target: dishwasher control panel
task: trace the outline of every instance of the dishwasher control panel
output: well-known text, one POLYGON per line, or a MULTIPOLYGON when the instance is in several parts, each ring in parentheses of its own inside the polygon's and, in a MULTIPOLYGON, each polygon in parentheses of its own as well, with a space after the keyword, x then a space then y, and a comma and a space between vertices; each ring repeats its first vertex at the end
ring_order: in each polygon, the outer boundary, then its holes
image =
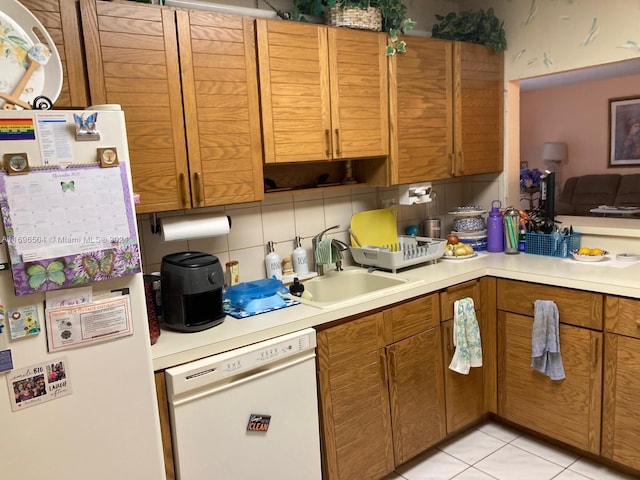
POLYGON ((254 370, 263 369, 268 365, 289 358, 306 353, 313 355, 316 344, 316 333, 312 328, 278 337, 230 351, 219 354, 166 370, 165 374, 169 396, 175 396, 196 389, 207 387, 225 381, 230 377, 254 370))

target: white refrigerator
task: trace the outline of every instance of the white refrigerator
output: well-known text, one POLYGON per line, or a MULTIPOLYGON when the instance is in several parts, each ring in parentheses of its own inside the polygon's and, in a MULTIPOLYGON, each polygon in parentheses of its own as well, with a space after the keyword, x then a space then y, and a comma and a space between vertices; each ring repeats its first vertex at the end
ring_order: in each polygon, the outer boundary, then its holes
POLYGON ((111 480, 116 479, 159 480, 165 478, 158 410, 156 400, 145 295, 129 165, 129 156, 123 112, 110 104, 83 111, 0 111, 0 158, 6 171, 0 172, 0 203, 5 231, 0 248, 0 324, 3 328, 0 337, 0 478, 8 480, 111 480))

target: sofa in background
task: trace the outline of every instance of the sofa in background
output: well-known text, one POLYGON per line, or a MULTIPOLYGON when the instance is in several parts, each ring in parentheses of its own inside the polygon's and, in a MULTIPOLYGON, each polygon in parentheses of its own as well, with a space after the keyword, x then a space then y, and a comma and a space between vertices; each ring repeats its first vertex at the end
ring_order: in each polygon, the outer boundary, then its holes
POLYGON ((594 215, 589 211, 602 205, 622 207, 635 206, 640 207, 640 174, 593 174, 568 178, 556 203, 555 213, 559 215, 594 215))

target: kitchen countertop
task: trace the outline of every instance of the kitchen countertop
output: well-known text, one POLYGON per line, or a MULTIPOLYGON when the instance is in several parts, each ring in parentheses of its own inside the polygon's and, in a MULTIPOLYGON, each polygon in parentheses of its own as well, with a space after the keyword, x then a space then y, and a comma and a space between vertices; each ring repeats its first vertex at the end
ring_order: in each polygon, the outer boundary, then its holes
POLYGON ((421 281, 395 293, 363 302, 350 302, 335 308, 324 309, 302 304, 242 319, 227 316, 222 324, 198 333, 181 333, 163 329, 157 343, 151 347, 154 367, 156 371, 309 327, 315 326, 389 305, 446 288, 450 286, 485 276, 491 276, 636 298, 640 298, 640 262, 623 262, 615 260, 615 254, 601 262, 578 262, 570 258, 566 259, 521 253, 516 255, 481 252, 476 258, 461 260, 443 260, 398 272, 400 276, 421 281))

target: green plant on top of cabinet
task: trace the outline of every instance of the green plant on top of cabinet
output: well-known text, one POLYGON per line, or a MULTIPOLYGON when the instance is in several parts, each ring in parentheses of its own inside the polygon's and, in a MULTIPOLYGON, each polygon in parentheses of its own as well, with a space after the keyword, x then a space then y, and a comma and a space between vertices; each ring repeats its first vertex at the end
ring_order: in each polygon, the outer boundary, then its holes
POLYGON ((405 53, 389 58, 390 112, 390 168, 392 185, 503 171, 503 54, 495 54, 483 45, 434 39, 411 37, 411 48, 405 53))
POLYGON ((253 20, 245 17, 222 15, 210 12, 179 10, 131 2, 117 3, 98 0, 81 0, 81 7, 92 104, 119 103, 125 114, 131 161, 134 193, 140 194, 140 203, 135 209, 142 213, 255 201, 263 199, 262 159, 253 20))
POLYGON ((349 159, 384 156, 388 155, 388 131, 387 62, 384 50, 387 34, 295 22, 272 21, 259 19, 257 23, 258 51, 265 164, 349 159))

